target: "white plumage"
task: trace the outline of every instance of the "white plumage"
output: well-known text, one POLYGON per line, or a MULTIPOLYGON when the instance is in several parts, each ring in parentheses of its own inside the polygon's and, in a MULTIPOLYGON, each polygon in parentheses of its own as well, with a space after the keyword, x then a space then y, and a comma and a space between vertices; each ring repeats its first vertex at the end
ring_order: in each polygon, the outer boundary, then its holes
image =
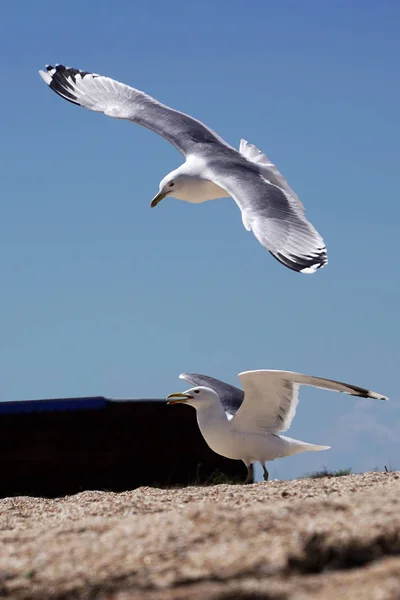
POLYGON ((332 380, 287 371, 257 370, 243 372, 238 375, 244 391, 204 375, 190 374, 182 374, 179 378, 201 384, 182 393, 168 395, 169 403, 187 403, 196 409, 199 428, 205 440, 213 451, 225 457, 242 460, 248 468, 250 477, 250 465, 255 462, 259 462, 263 465, 265 479, 269 478, 264 462, 306 451, 322 451, 330 447, 307 443, 280 435, 289 428, 296 412, 299 389, 302 384, 361 397, 382 400, 388 400, 385 396, 360 387, 332 380))
POLYGON ((190 116, 170 108, 144 93, 120 82, 104 76, 58 65, 49 66, 40 74, 45 83, 59 95, 70 102, 115 118, 128 120, 148 128, 162 136, 177 148, 186 158, 184 163, 165 177, 160 183, 159 191, 150 205, 155 207, 164 197, 168 196, 194 203, 231 196, 241 210, 243 224, 274 257, 290 269, 304 273, 313 273, 327 263, 326 247, 321 236, 305 216, 303 206, 295 193, 274 164, 254 146, 242 139, 238 152, 207 126, 190 116))

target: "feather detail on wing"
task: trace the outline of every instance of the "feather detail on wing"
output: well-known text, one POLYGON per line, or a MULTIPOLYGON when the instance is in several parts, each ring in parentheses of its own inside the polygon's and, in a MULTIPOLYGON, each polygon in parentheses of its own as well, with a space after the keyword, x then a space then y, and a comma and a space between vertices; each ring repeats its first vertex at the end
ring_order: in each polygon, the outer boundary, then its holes
POLYGON ((296 411, 298 400, 299 385, 307 385, 323 389, 340 392, 360 397, 387 400, 385 396, 360 387, 332 380, 285 371, 259 370, 243 372, 238 375, 243 386, 245 395, 243 403, 237 412, 232 422, 236 430, 245 431, 254 431, 278 433, 285 431, 289 428, 296 411))
POLYGON ((108 116, 120 119, 126 119, 150 129, 166 139, 178 149, 182 154, 187 155, 196 144, 207 143, 218 143, 227 146, 223 139, 202 123, 190 116, 162 104, 150 96, 125 84, 105 76, 59 65, 54 66, 46 65, 46 71, 39 71, 40 76, 50 88, 63 98, 73 103, 94 111, 102 112, 108 116))
POLYGON ((202 386, 209 387, 217 393, 224 410, 228 415, 232 416, 236 413, 243 401, 244 396, 244 392, 239 388, 209 376, 200 374, 188 373, 182 373, 178 377, 196 386, 202 386))
POLYGON ((264 172, 260 172, 258 168, 253 170, 242 164, 235 165, 235 177, 223 162, 219 161, 210 167, 210 179, 229 194, 235 201, 241 210, 243 224, 247 230, 252 230, 257 239, 279 261, 291 269, 303 273, 312 273, 327 264, 327 254, 325 244, 321 236, 305 216, 302 204, 277 185, 267 180, 264 172))

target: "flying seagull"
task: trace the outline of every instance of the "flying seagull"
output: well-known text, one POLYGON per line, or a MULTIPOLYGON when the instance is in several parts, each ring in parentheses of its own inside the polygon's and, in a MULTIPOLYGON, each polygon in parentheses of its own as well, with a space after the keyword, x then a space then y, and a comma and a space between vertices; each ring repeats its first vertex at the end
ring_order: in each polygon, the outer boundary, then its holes
POLYGON ((332 380, 286 371, 266 370, 240 372, 239 377, 244 390, 205 375, 184 373, 178 376, 196 386, 182 393, 174 393, 167 396, 168 404, 185 403, 196 409, 199 428, 206 442, 213 451, 228 458, 242 460, 248 469, 247 483, 252 479, 251 463, 260 462, 264 472, 264 480, 268 481, 268 472, 265 466, 265 462, 307 451, 317 451, 326 450, 331 447, 307 443, 281 435, 281 432, 288 430, 295 415, 300 385, 306 385, 361 397, 382 400, 388 400, 385 396, 360 387, 332 380))
POLYGON ((190 116, 170 108, 142 92, 108 77, 59 65, 49 66, 38 72, 49 87, 62 97, 70 102, 115 118, 128 120, 148 128, 162 136, 179 150, 186 159, 182 165, 164 177, 159 186, 159 191, 150 204, 154 208, 166 195, 194 203, 231 196, 241 210, 243 225, 248 231, 252 230, 257 239, 279 261, 292 270, 304 273, 312 273, 327 264, 327 253, 323 239, 310 222, 306 219, 303 205, 275 165, 255 146, 242 139, 238 151, 229 145, 218 135, 202 123, 190 116))

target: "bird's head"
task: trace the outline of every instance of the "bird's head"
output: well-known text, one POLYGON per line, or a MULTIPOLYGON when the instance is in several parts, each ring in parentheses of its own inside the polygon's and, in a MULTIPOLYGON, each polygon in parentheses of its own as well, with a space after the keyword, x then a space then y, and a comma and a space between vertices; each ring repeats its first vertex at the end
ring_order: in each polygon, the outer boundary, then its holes
POLYGON ((194 183, 194 177, 188 174, 183 173, 180 171, 182 167, 180 167, 163 178, 159 185, 159 192, 153 199, 151 202, 151 208, 153 208, 159 204, 166 196, 171 196, 178 199, 190 201, 192 187, 194 183))
POLYGON ((170 394, 167 398, 169 405, 181 403, 186 404, 194 407, 197 410, 201 410, 219 402, 219 397, 212 389, 203 386, 199 386, 190 389, 182 393, 181 392, 170 394))

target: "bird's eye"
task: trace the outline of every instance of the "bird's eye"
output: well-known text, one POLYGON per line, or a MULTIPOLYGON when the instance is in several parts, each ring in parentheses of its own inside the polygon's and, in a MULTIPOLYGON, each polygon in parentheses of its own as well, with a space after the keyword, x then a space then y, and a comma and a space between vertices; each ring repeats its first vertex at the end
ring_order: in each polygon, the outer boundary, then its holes
POLYGON ((174 182, 171 182, 169 185, 169 187, 173 187, 174 186, 174 182))
POLYGON ((198 394, 200 391, 201 390, 194 390, 194 393, 198 394))

